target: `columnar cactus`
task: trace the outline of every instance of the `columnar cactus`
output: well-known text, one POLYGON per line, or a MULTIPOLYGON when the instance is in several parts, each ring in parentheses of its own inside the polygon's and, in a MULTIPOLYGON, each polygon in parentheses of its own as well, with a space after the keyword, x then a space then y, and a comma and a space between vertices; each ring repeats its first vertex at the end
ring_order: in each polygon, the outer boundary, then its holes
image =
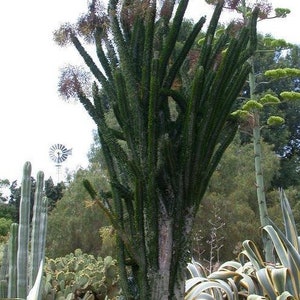
POLYGON ((37 184, 36 188, 34 205, 33 210, 32 228, 31 245, 30 260, 31 264, 31 268, 30 272, 31 272, 29 285, 32 287, 38 272, 40 263, 43 259, 45 251, 45 245, 46 227, 45 225, 47 221, 47 198, 42 196, 43 192, 44 174, 40 171, 37 175, 37 184))
POLYGON ((26 162, 23 169, 23 174, 21 190, 21 199, 20 204, 18 240, 17 263, 17 297, 22 298, 26 298, 27 294, 27 289, 28 281, 27 283, 28 266, 29 238, 30 216, 30 209, 31 187, 31 164, 28 162, 26 162))
POLYGON ((9 247, 9 272, 8 297, 26 298, 30 289, 32 288, 36 279, 40 264, 43 264, 45 251, 46 228, 47 220, 47 198, 43 196, 44 172, 38 172, 34 202, 34 208, 31 234, 30 231, 30 210, 31 188, 31 166, 30 162, 26 162, 24 166, 21 193, 19 225, 17 224, 12 224, 11 229, 11 233, 9 247))
POLYGON ((9 271, 8 275, 9 280, 8 285, 8 297, 11 298, 15 298, 17 295, 17 263, 16 258, 17 260, 18 234, 18 224, 14 223, 11 226, 9 244, 9 271))
POLYGON ((8 245, 5 245, 3 249, 0 272, 0 299, 6 298, 7 297, 8 285, 7 279, 8 267, 8 245))

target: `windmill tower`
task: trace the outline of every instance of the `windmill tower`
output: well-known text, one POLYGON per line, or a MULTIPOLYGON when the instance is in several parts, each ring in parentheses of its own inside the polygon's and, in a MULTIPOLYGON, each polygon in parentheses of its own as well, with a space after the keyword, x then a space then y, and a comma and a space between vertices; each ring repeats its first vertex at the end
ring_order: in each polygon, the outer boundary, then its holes
POLYGON ((72 155, 72 149, 68 149, 62 144, 55 144, 51 146, 49 150, 49 155, 51 159, 51 160, 55 162, 55 166, 57 170, 57 182, 59 182, 59 179, 61 167, 62 163, 67 159, 69 155, 72 155))

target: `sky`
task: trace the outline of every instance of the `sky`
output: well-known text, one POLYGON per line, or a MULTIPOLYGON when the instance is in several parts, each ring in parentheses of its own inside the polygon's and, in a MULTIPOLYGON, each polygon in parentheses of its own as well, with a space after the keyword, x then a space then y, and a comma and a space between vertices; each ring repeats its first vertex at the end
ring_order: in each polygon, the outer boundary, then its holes
MULTIPOLYGON (((1 41, 0 66, 0 179, 16 180, 21 181, 23 165, 26 161, 30 161, 32 165, 32 176, 36 177, 37 172, 43 170, 46 180, 51 176, 55 182, 63 179, 66 170, 75 171, 80 168, 85 168, 88 164, 87 154, 93 141, 93 130, 96 126, 81 105, 75 102, 67 103, 60 98, 56 88, 61 68, 68 64, 83 65, 82 61, 74 48, 61 48, 53 42, 53 31, 66 22, 75 22, 78 16, 86 11, 88 0, 19 0, 7 1, 1 0, 0 5, 0 35, 1 41), (49 148, 58 143, 62 144, 68 149, 72 149, 72 154, 62 164, 59 177, 55 163, 49 158, 49 148)), ((273 6, 290 8, 292 12, 287 18, 260 22, 258 28, 260 32, 269 33, 278 38, 285 38, 288 42, 300 44, 300 36, 297 31, 300 27, 300 9, 299 0, 272 0, 273 6)), ((203 0, 191 0, 188 10, 188 17, 195 18, 205 15, 210 16, 211 11, 203 0)))

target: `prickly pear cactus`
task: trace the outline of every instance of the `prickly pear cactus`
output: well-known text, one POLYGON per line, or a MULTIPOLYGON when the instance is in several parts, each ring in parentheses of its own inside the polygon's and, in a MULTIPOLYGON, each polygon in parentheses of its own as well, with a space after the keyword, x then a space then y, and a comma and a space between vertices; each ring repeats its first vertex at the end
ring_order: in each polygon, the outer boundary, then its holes
POLYGON ((104 259, 100 257, 96 258, 92 255, 84 254, 79 248, 74 253, 70 253, 64 257, 60 257, 55 259, 46 259, 44 270, 46 274, 44 278, 44 284, 43 299, 57 299, 61 300, 68 299, 68 300, 82 298, 87 299, 97 299, 101 300, 108 299, 106 300, 118 299, 120 290, 119 283, 119 278, 116 260, 109 256, 104 258, 104 259))

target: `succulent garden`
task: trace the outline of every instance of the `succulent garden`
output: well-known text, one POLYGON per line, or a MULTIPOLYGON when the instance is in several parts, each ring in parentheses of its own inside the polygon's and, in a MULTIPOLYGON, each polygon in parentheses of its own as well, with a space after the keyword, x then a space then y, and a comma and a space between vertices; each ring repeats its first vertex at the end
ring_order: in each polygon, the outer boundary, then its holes
POLYGON ((1 261, 0 278, 0 298, 63 300, 184 299, 300 299, 300 246, 299 231, 300 179, 299 175, 300 147, 300 47, 257 32, 257 23, 266 19, 288 17, 289 9, 273 8, 268 1, 205 1, 213 6, 213 13, 210 19, 200 16, 195 22, 185 18, 188 0, 134 1, 109 0, 106 10, 97 0, 88 3, 88 11, 74 24, 66 23, 54 32, 54 40, 60 46, 73 46, 83 60, 85 67, 69 66, 62 70, 59 80, 59 92, 64 99, 79 101, 98 127, 89 155, 89 167, 68 174, 65 181, 54 184, 51 178, 45 181, 43 172, 38 172, 36 181, 31 174, 31 162, 24 163, 22 184, 0 180, 1 187, 10 187, 9 199, 1 193, 0 220, 1 261), (240 16, 224 25, 220 20, 223 11, 229 8, 240 16))

